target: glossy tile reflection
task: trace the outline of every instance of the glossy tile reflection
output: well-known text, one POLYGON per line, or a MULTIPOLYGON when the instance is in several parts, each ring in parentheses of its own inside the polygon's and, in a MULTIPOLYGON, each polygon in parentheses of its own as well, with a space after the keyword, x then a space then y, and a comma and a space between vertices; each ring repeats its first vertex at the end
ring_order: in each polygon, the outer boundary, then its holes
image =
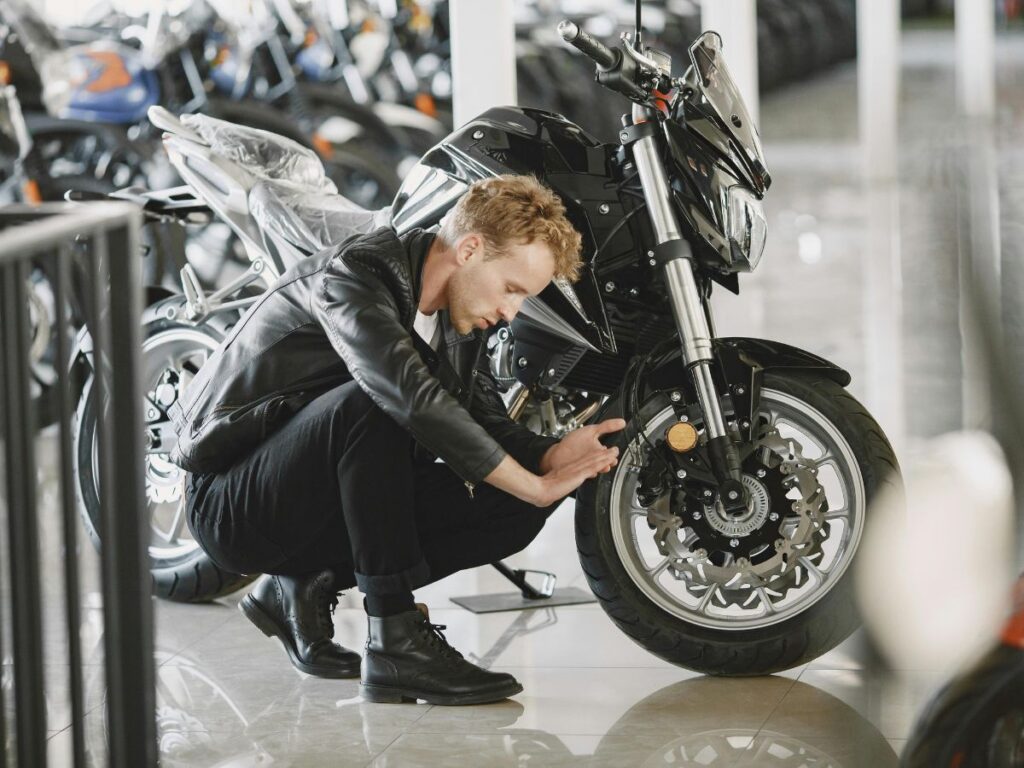
MULTIPOLYGON (((706 678, 670 665, 630 641, 596 605, 475 616, 449 603, 450 596, 508 591, 512 588, 491 568, 461 573, 418 592, 455 646, 478 664, 517 675, 526 690, 511 702, 468 708, 368 704, 359 698, 357 682, 309 679, 289 666, 281 647, 250 626, 236 609, 238 596, 205 606, 156 602, 157 712, 162 766, 220 766, 575 766, 824 766, 854 768, 895 766, 921 708, 943 676, 940 670, 909 669, 887 676, 872 670, 859 634, 809 664, 769 678, 706 678)), ((990 418, 963 316, 965 284, 989 287, 1001 321, 1008 367, 1024 376, 1024 155, 1019 144, 1024 120, 1024 34, 1000 37, 997 64, 999 114, 991 124, 966 124, 954 117, 953 33, 921 29, 904 33, 898 170, 894 181, 862 183, 858 166, 856 69, 852 64, 762 100, 763 135, 774 184, 766 200, 770 236, 762 267, 742 280, 740 297, 716 292, 717 333, 778 339, 834 360, 853 374, 852 392, 875 414, 903 458, 923 439, 990 418)), ((102 631, 95 558, 83 533, 83 640, 86 692, 85 738, 92 764, 101 764, 106 750, 102 631)), ((46 581, 47 710, 50 754, 56 765, 69 764, 71 739, 60 582, 46 581)), ((529 550, 510 560, 511 566, 554 570, 563 586, 587 587, 575 550, 572 502, 564 504, 529 550)), ((44 524, 44 559, 61 557, 51 442, 40 446, 44 491, 51 512, 44 524)), ((339 642, 361 648, 366 632, 358 595, 347 594, 334 617, 339 642)), ((2 685, 11 685, 11 663, 4 657, 2 685)))

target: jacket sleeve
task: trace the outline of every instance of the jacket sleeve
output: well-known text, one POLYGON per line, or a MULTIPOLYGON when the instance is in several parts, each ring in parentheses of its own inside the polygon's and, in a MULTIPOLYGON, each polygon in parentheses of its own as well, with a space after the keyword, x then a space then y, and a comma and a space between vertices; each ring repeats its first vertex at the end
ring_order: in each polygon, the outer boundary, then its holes
POLYGON ((383 280, 368 267, 353 266, 347 258, 335 257, 326 266, 323 279, 312 300, 312 310, 355 381, 377 405, 430 451, 441 458, 464 480, 476 484, 493 471, 506 455, 505 450, 442 385, 430 372, 401 321, 397 301, 383 280))
POLYGON ((539 435, 509 418, 505 405, 497 391, 497 385, 490 370, 489 359, 485 354, 480 356, 473 371, 475 391, 469 410, 475 418, 498 442, 508 454, 524 467, 535 474, 540 474, 540 462, 547 450, 560 441, 556 438, 539 435))

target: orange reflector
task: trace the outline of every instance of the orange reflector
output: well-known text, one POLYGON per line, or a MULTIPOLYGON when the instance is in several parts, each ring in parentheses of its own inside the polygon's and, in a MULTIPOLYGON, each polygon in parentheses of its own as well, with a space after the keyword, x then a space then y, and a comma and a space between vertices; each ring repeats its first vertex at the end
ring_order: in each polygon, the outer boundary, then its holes
POLYGON ((372 32, 376 30, 377 26, 376 21, 371 18, 367 18, 363 23, 361 27, 361 32, 372 32))
POLYGON ((1004 645, 1024 649, 1024 578, 1020 578, 1015 587, 1015 613, 1003 629, 1001 639, 1004 645))
POLYGON ((321 157, 325 159, 333 158, 334 148, 331 142, 318 133, 314 133, 312 137, 312 143, 314 148, 321 157))
POLYGON ((416 2, 411 2, 412 16, 410 20, 410 28, 418 32, 425 32, 429 31, 432 25, 432 20, 430 15, 420 6, 416 2))
POLYGON ((5 86, 11 84, 11 71, 8 62, 4 60, 0 60, 0 84, 5 86))
POLYGON ((43 201, 41 191, 38 182, 32 179, 23 182, 22 189, 25 201, 31 204, 39 204, 43 201))
POLYGON ((696 429, 689 422, 678 422, 670 427, 666 434, 666 440, 670 448, 677 453, 682 453, 687 452, 695 448, 698 442, 698 434, 696 429))
POLYGON ((1024 649, 1024 610, 1011 618, 1003 630, 1001 638, 1003 644, 1017 648, 1024 649))
POLYGON ((437 117, 437 109, 436 102, 430 94, 421 92, 416 94, 414 101, 414 105, 417 110, 426 115, 433 118, 437 117))
POLYGON ((316 32, 313 28, 309 28, 306 33, 303 45, 306 47, 310 47, 314 45, 318 40, 318 36, 316 32))
POLYGON ((670 112, 669 105, 671 102, 671 96, 672 90, 668 93, 663 93, 655 89, 652 92, 654 103, 656 108, 665 115, 668 116, 670 112))

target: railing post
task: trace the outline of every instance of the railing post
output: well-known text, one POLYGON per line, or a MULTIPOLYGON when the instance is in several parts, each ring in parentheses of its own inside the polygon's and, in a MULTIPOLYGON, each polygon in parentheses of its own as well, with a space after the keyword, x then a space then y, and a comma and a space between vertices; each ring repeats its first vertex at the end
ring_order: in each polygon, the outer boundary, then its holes
POLYGON ((46 718, 44 689, 38 535, 36 524, 36 476, 34 434, 29 383, 29 321, 25 288, 28 276, 26 259, 0 264, 0 317, 3 326, 2 361, 3 376, 4 440, 8 505, 8 539, 10 568, 14 697, 16 707, 15 730, 18 766, 43 766, 46 761, 46 718))
MULTIPOLYGON (((139 319, 141 312, 138 245, 134 229, 124 225, 96 235, 96 260, 110 278, 106 318, 99 318, 103 344, 96 338, 97 382, 104 381, 100 360, 110 360, 109 390, 101 386, 112 405, 109 418, 104 416, 103 449, 108 466, 102 477, 101 536, 105 546, 102 558, 109 717, 120 725, 110 742, 110 764, 116 768, 155 764, 155 734, 151 584, 148 563, 149 525, 140 512, 147 509, 139 458, 144 456, 138 359, 141 343, 139 319), (129 696, 129 691, 138 691, 138 697, 129 696)), ((97 400, 97 413, 105 414, 103 400, 97 400)))
POLYGON ((156 768, 152 610, 148 558, 149 527, 145 509, 139 356, 141 348, 138 231, 141 216, 131 205, 102 203, 78 206, 9 207, 0 212, 0 404, 9 535, 6 542, 12 592, 10 604, 15 711, 9 720, 0 701, 0 768, 10 763, 37 768, 47 765, 44 670, 33 406, 31 398, 27 286, 30 268, 41 267, 53 284, 56 316, 56 398, 59 410, 57 453, 61 482, 60 492, 69 650, 73 763, 78 768, 85 763, 84 719, 77 542, 78 515, 75 502, 71 423, 73 405, 67 364, 69 348, 66 300, 71 294, 72 242, 81 237, 93 244, 89 296, 76 296, 89 304, 86 322, 96 341, 93 355, 100 456, 100 520, 109 765, 119 768, 156 768), (15 755, 8 755, 5 733, 13 732, 16 738, 15 755))

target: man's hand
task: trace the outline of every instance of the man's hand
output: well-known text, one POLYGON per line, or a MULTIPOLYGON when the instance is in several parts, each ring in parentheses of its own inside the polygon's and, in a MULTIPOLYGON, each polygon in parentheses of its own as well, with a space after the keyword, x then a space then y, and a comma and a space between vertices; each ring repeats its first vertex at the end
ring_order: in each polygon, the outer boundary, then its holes
POLYGON ((580 428, 568 434, 558 443, 549 448, 540 462, 541 476, 535 475, 523 468, 510 456, 506 456, 484 481, 538 507, 547 507, 571 493, 586 481, 608 471, 617 464, 619 449, 615 447, 608 448, 600 442, 599 437, 624 429, 627 424, 622 418, 612 418, 598 424, 580 428))
POLYGON ((576 489, 586 481, 608 471, 617 464, 619 451, 617 447, 607 448, 599 444, 597 449, 592 449, 583 455, 548 472, 539 478, 539 482, 535 497, 527 500, 539 507, 546 507, 563 498, 576 489))
POLYGON ((596 424, 579 428, 571 432, 550 448, 544 455, 540 463, 540 470, 542 475, 546 475, 551 472, 567 466, 581 458, 606 448, 600 443, 600 438, 604 435, 619 431, 627 426, 625 420, 618 418, 612 418, 596 424))

